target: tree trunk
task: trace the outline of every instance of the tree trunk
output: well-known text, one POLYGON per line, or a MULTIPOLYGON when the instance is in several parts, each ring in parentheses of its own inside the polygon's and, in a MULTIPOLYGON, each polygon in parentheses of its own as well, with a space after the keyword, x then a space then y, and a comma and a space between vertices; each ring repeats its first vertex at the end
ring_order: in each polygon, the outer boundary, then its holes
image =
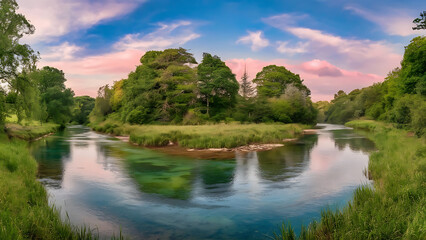
POLYGON ((206 104, 207 108, 207 114, 209 117, 209 99, 207 96, 207 106, 206 104))

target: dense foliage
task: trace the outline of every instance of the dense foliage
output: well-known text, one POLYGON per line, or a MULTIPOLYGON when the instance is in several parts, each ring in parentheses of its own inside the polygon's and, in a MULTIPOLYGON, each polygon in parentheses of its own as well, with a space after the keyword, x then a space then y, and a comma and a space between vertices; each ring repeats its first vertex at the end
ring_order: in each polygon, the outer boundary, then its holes
MULTIPOLYGON (((24 120, 37 120, 42 123, 47 122, 54 122, 63 125, 67 124, 71 119, 72 114, 71 111, 74 104, 73 98, 74 94, 72 90, 65 87, 65 77, 63 71, 50 67, 45 67, 41 69, 36 69, 35 64, 39 57, 29 45, 19 43, 20 39, 25 35, 34 33, 35 29, 25 17, 24 15, 17 13, 18 5, 15 0, 1 0, 0 7, 0 79, 7 90, 0 88, 0 125, 3 125, 7 116, 16 115, 19 124, 24 120)), ((87 112, 92 110, 82 110, 87 116, 87 112)))
POLYGON ((285 123, 298 122, 311 124, 315 122, 317 113, 309 97, 310 92, 298 75, 292 73, 283 67, 273 65, 265 67, 257 76, 255 80, 257 84, 257 96, 245 73, 241 80, 241 97, 238 93, 240 86, 233 73, 219 57, 204 52, 202 62, 196 67, 192 67, 197 63, 192 55, 182 48, 177 49, 167 49, 163 51, 148 51, 141 59, 141 64, 125 79, 115 82, 112 87, 107 85, 100 88, 95 103, 95 107, 91 114, 91 122, 105 121, 107 118, 133 124, 163 123, 186 124, 201 124, 209 121, 216 122, 223 121, 258 122, 281 122, 285 123))
MULTIPOLYGON (((38 57, 31 48, 31 47, 25 44, 20 44, 19 41, 24 35, 34 33, 34 26, 26 19, 24 15, 17 13, 18 5, 15 0, 2 0, 0 3, 0 80, 2 83, 6 83, 8 89, 13 83, 11 82, 17 78, 21 71, 26 71, 32 69, 38 57)), ((6 92, 0 85, 0 125, 3 125, 7 114, 6 103, 5 104, 6 96, 6 92)))
POLYGON ((89 122, 89 116, 94 107, 95 103, 95 99, 89 96, 77 96, 79 97, 74 97, 74 107, 72 111, 72 122, 80 124, 88 124, 89 122))
POLYGON ((404 57, 401 63, 401 67, 397 68, 390 72, 384 82, 375 84, 369 87, 360 90, 356 89, 347 94, 340 90, 334 97, 329 108, 326 112, 325 121, 333 123, 343 123, 353 119, 363 117, 395 123, 398 127, 412 129, 419 136, 424 134, 426 130, 426 64, 426 37, 415 37, 405 49, 404 57))

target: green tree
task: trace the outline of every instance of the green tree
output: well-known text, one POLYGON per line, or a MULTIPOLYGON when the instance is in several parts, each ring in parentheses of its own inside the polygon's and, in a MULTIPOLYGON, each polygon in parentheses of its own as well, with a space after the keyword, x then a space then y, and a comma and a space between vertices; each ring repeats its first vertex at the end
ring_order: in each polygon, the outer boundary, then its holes
POLYGON ((58 86, 48 88, 46 92, 42 94, 42 101, 45 104, 47 113, 47 120, 50 120, 61 125, 61 126, 65 126, 71 119, 72 115, 72 107, 74 103, 73 100, 74 93, 70 88, 63 90, 58 86))
POLYGON ((98 90, 98 95, 95 100, 95 104, 92 113, 91 113, 93 117, 97 120, 104 120, 104 117, 108 114, 112 112, 111 103, 111 98, 113 94, 112 90, 110 89, 109 85, 101 86, 98 90))
POLYGON ((37 85, 41 93, 42 93, 48 90, 49 88, 56 87, 60 88, 61 90, 65 90, 65 84, 66 80, 65 75, 63 71, 53 67, 45 66, 40 70, 34 71, 31 76, 37 80, 37 85))
POLYGON ((420 18, 417 18, 412 22, 416 24, 416 26, 411 29, 415 30, 419 30, 426 29, 426 11, 424 11, 420 13, 420 18))
POLYGON ((45 121, 53 121, 59 124, 64 125, 70 121, 72 116, 72 109, 74 104, 73 100, 74 92, 70 89, 65 87, 66 78, 65 77, 63 71, 55 68, 46 66, 41 69, 36 70, 30 73, 29 77, 37 87, 40 94, 40 99, 41 101, 40 106, 42 114, 41 118, 45 121))
POLYGON ((246 99, 253 96, 255 93, 254 89, 251 84, 248 78, 249 78, 248 73, 247 75, 246 67, 243 76, 241 77, 241 81, 240 88, 241 96, 245 99, 246 99))
POLYGON ((27 74, 24 70, 24 72, 15 77, 11 83, 11 89, 16 95, 15 104, 15 109, 18 119, 19 124, 23 119, 31 119, 42 120, 42 114, 43 116, 42 109, 40 103, 40 93, 36 85, 37 83, 32 79, 30 74, 27 74))
POLYGON ((256 78, 252 81, 257 84, 257 92, 258 96, 263 97, 278 97, 284 93, 287 85, 292 84, 299 89, 305 91, 310 96, 310 90, 303 84, 303 80, 301 80, 299 75, 291 72, 282 66, 270 65, 263 68, 261 72, 257 73, 256 78))
POLYGON ((121 120, 137 124, 142 124, 155 121, 164 122, 181 122, 188 109, 196 103, 196 74, 194 69, 188 65, 197 63, 192 55, 182 48, 176 49, 167 49, 163 51, 148 51, 140 60, 142 65, 138 66, 135 71, 130 73, 127 79, 113 87, 113 96, 111 100, 113 111, 121 112, 121 120), (122 99, 122 103, 119 105, 120 99, 122 99))
POLYGON ((0 88, 0 132, 2 132, 4 128, 3 127, 7 114, 6 103, 6 94, 3 88, 1 86, 0 88))
POLYGON ((420 36, 412 39, 409 45, 405 49, 404 57, 401 63, 401 71, 399 76, 399 80, 401 85, 401 89, 404 94, 406 93, 411 94, 415 93, 419 93, 422 95, 426 95, 426 37, 420 36))
POLYGON ((77 123, 80 124, 87 124, 89 121, 89 115, 93 109, 95 104, 95 99, 89 96, 76 96, 78 97, 74 97, 74 103, 73 116, 72 121, 77 123))
POLYGON ((33 33, 35 29, 25 17, 25 16, 16 12, 18 5, 15 0, 2 0, 0 3, 0 80, 7 82, 10 86, 12 80, 16 77, 22 69, 32 69, 34 66, 38 58, 38 54, 33 51, 29 45, 19 43, 19 41, 24 35, 33 33))
POLYGON ((198 65, 198 89, 200 98, 202 102, 206 107, 207 115, 210 116, 210 108, 216 110, 215 112, 232 107, 235 103, 238 92, 239 86, 234 74, 218 56, 213 56, 208 53, 204 53, 202 63, 198 65))

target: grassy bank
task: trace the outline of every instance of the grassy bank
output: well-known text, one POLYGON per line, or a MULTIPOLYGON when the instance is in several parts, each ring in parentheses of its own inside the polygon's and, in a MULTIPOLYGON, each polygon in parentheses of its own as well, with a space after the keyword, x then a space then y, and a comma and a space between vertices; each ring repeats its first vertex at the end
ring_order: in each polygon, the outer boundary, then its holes
POLYGON ((5 131, 9 137, 21 139, 26 140, 33 140, 39 138, 48 134, 56 132, 59 129, 60 125, 58 124, 53 123, 33 124, 27 126, 18 124, 16 123, 7 123, 5 126, 5 131))
POLYGON ((275 239, 400 239, 426 239, 426 179, 425 175, 426 167, 426 142, 424 138, 418 138, 403 130, 396 129, 389 125, 383 123, 372 121, 359 120, 346 123, 351 127, 368 130, 367 136, 376 143, 378 151, 371 154, 368 171, 370 176, 374 182, 374 189, 367 187, 360 187, 355 191, 353 199, 344 209, 336 211, 324 211, 320 221, 311 223, 309 227, 303 229, 297 238, 289 225, 283 227, 280 233, 276 234, 275 239))
MULTIPOLYGON (((8 136, 4 133, 0 133, 0 239, 45 239, 50 240, 63 239, 76 240, 89 239, 99 239, 97 231, 86 226, 76 227, 70 224, 69 221, 62 221, 59 211, 53 207, 49 206, 46 190, 36 178, 37 170, 37 163, 30 153, 27 146, 28 142, 18 139, 9 140, 8 136)), ((13 136, 24 139, 31 139, 57 130, 58 125, 54 124, 44 124, 38 127, 20 127, 8 124, 9 130, 12 129, 13 136)), ((112 237, 112 239, 123 239, 121 232, 119 237, 112 237)))
POLYGON ((27 143, 21 140, 17 140, 9 141, 5 134, 0 134, 0 149, 0 239, 92 239, 97 238, 91 234, 89 229, 84 228, 78 229, 73 227, 68 223, 62 222, 58 211, 49 206, 46 192, 42 185, 36 180, 37 164, 35 160, 31 157, 27 147, 27 143))
POLYGON ((277 143, 281 142, 285 139, 294 138, 300 135, 307 126, 299 124, 225 124, 203 125, 131 125, 108 121, 98 124, 93 124, 89 125, 96 131, 117 135, 126 135, 130 136, 130 141, 142 146, 166 146, 171 142, 177 144, 182 147, 203 149, 204 148, 231 148, 256 143, 277 143))
POLYGON ((42 125, 39 121, 23 119, 19 124, 18 119, 15 114, 11 114, 6 117, 6 123, 4 129, 7 135, 11 138, 16 138, 24 140, 33 140, 44 136, 48 134, 56 132, 60 127, 60 125, 55 123, 42 123, 42 125))

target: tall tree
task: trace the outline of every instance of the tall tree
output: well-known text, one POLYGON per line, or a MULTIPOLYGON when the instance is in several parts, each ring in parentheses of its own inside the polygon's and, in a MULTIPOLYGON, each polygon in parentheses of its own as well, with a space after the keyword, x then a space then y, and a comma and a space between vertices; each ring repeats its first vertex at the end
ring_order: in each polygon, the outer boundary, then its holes
POLYGON ((426 96, 426 37, 422 36, 419 36, 412 39, 410 43, 405 49, 404 57, 401 63, 401 69, 399 79, 401 85, 401 90, 405 93, 411 94, 414 93, 419 93, 426 96))
POLYGON ((72 108, 74 104, 73 100, 74 92, 70 89, 65 87, 65 82, 66 80, 63 71, 55 68, 46 66, 41 69, 31 72, 29 76, 37 87, 40 94, 41 104, 41 108, 45 110, 45 116, 42 118, 45 120, 52 121, 64 125, 70 121, 72 116, 72 108))
POLYGON ((419 30, 426 29, 426 11, 422 11, 424 12, 420 13, 420 18, 417 18, 412 22, 416 24, 416 26, 411 29, 415 30, 419 30))
POLYGON ((303 84, 303 80, 301 80, 299 75, 291 72, 282 66, 270 65, 263 68, 261 72, 257 73, 256 78, 252 81, 257 84, 257 92, 258 96, 263 97, 278 97, 284 93, 287 86, 291 84, 296 87, 300 90, 306 91, 307 95, 310 95, 310 90, 303 84))
POLYGON ((43 116, 42 109, 40 103, 40 93, 36 85, 36 82, 31 78, 31 74, 28 74, 24 71, 13 79, 11 88, 9 89, 16 93, 15 107, 17 118, 18 116, 18 122, 20 122, 24 119, 33 119, 42 120, 43 116))
POLYGON ((253 96, 254 94, 254 89, 251 84, 248 78, 249 78, 248 74, 247 73, 246 66, 245 69, 243 76, 242 75, 241 79, 240 89, 242 97, 246 99, 253 96))
POLYGON ((207 110, 207 115, 210 115, 210 107, 225 109, 234 105, 238 93, 239 85, 233 73, 218 56, 213 56, 208 53, 204 53, 202 63, 198 65, 198 86, 200 98, 205 105, 207 110))
POLYGON ((38 54, 34 52, 29 45, 19 43, 19 40, 26 34, 33 34, 35 29, 33 25, 31 25, 24 15, 17 13, 18 5, 15 0, 1 0, 0 3, 0 80, 4 81, 11 85, 11 81, 18 76, 20 70, 25 69, 33 69, 38 58, 38 54))
POLYGON ((120 111, 122 120, 137 124, 142 124, 154 121, 167 122, 171 121, 180 122, 190 106, 196 103, 196 96, 195 92, 196 84, 196 75, 195 70, 188 65, 196 63, 195 58, 185 49, 179 48, 177 49, 167 49, 163 51, 148 51, 140 60, 142 65, 138 66, 135 71, 130 73, 127 79, 120 83, 114 84, 113 91, 113 96, 111 100, 113 111, 120 111), (120 105, 118 99, 123 99, 120 105), (122 88, 122 96, 120 93, 122 88))
POLYGON ((77 96, 79 97, 74 97, 74 103, 73 116, 72 121, 76 122, 80 124, 87 124, 89 121, 89 115, 93 109, 95 104, 95 99, 91 97, 87 96, 77 96))

